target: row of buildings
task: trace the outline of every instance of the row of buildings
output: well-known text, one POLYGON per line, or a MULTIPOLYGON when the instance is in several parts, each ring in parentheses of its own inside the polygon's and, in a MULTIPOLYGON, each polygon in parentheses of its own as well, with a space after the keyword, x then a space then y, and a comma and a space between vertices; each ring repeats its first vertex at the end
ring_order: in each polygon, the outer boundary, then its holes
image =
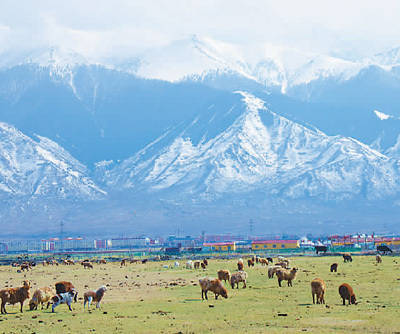
POLYGON ((217 236, 203 236, 195 237, 188 236, 182 237, 170 236, 165 239, 153 239, 146 237, 126 237, 106 239, 74 238, 54 238, 39 240, 9 240, 0 242, 0 253, 58 252, 59 251, 85 251, 150 249, 162 251, 172 250, 175 252, 187 251, 200 252, 198 251, 211 252, 259 251, 268 250, 292 250, 308 248, 312 248, 317 245, 325 245, 332 249, 344 247, 363 249, 372 249, 379 245, 386 245, 395 248, 400 247, 400 237, 388 237, 360 235, 350 236, 333 236, 327 237, 323 240, 309 240, 306 238, 273 238, 269 239, 238 237, 233 237, 229 235, 217 236))

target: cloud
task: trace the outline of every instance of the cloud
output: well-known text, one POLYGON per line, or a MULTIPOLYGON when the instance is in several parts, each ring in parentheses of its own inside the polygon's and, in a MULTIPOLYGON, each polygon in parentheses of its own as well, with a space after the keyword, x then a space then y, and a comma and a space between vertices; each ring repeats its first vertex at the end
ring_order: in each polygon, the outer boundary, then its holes
POLYGON ((160 45, 195 34, 209 36, 216 39, 243 44, 260 43, 269 43, 293 47, 308 51, 358 56, 380 51, 400 44, 400 3, 396 0, 388 0, 383 4, 372 0, 358 1, 348 1, 340 0, 333 2, 314 0, 293 1, 219 0, 169 0, 135 1, 131 0, 97 1, 90 0, 80 1, 74 0, 58 2, 46 0, 38 1, 16 1, 3 0, 0 4, 0 32, 1 50, 26 49, 51 45, 64 46, 90 56, 99 55, 108 56, 113 53, 117 55, 133 53, 138 50, 160 45))

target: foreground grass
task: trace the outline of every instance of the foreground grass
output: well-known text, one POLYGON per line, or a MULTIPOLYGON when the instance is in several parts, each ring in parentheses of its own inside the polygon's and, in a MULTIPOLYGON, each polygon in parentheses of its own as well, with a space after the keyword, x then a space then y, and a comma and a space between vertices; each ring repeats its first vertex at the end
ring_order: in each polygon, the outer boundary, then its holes
POLYGON ((82 300, 73 305, 74 312, 69 312, 65 305, 60 305, 52 315, 51 310, 28 311, 27 301, 22 315, 17 306, 7 305, 9 315, 0 315, 0 333, 211 333, 224 333, 229 331, 233 333, 296 333, 300 332, 319 333, 400 333, 400 324, 398 317, 400 310, 400 266, 395 258, 385 256, 381 265, 375 265, 375 257, 356 257, 352 263, 343 264, 341 258, 327 257, 300 257, 291 259, 292 264, 301 270, 291 289, 285 285, 279 289, 276 279, 268 280, 266 267, 246 268, 249 278, 247 289, 228 289, 229 299, 215 300, 211 292, 209 301, 202 301, 197 279, 206 276, 215 277, 218 269, 236 270, 236 261, 211 260, 207 270, 165 269, 161 267, 172 262, 163 262, 133 265, 122 268, 118 264, 96 265, 94 270, 85 270, 80 266, 38 267, 25 274, 16 272, 16 268, 0 267, 0 288, 7 286, 20 286, 23 279, 29 279, 35 287, 55 284, 56 280, 69 280, 73 282, 82 296, 84 291, 109 284, 100 310, 83 311, 82 300), (310 281, 317 277, 324 279, 327 284, 326 305, 312 305, 310 281), (346 281, 354 288, 359 304, 350 306, 342 306, 337 287, 346 281), (339 262, 338 273, 329 273, 329 265, 334 262, 339 262))

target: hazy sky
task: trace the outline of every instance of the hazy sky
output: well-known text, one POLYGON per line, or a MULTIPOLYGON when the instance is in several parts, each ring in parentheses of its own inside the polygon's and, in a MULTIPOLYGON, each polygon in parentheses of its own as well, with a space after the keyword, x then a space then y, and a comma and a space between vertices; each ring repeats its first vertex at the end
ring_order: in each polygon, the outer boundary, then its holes
POLYGON ((73 49, 88 56, 101 55, 128 55, 144 48, 167 43, 172 40, 185 38, 193 34, 242 44, 267 42, 279 45, 295 47, 303 50, 351 56, 366 55, 400 45, 400 0, 375 1, 361 0, 353 1, 297 0, 289 1, 247 0, 241 1, 229 0, 225 1, 211 0, 145 0, 137 1, 129 0, 91 1, 87 0, 41 1, 30 1, 1 0, 0 5, 0 52, 54 45, 73 49))

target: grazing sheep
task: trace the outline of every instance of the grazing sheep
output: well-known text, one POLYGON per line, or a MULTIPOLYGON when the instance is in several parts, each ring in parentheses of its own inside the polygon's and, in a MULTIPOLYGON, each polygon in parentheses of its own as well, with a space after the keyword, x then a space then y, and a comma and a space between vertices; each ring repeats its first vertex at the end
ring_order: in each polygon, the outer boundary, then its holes
POLYGON ((48 309, 50 302, 51 299, 54 294, 53 290, 49 287, 44 287, 37 289, 34 293, 29 303, 30 310, 37 310, 39 304, 41 304, 41 309, 43 309, 45 303, 47 302, 47 306, 46 309, 48 309))
POLYGON ((93 265, 89 262, 82 262, 81 264, 84 268, 84 269, 88 268, 89 269, 93 269, 93 265))
POLYGON ((248 262, 248 267, 252 267, 253 266, 254 268, 254 260, 252 259, 248 259, 247 264, 248 262))
POLYGON ((20 269, 22 271, 29 271, 30 268, 31 270, 31 268, 30 264, 26 263, 22 263, 24 264, 21 264, 20 269))
POLYGON ((105 259, 101 259, 97 262, 100 264, 106 264, 107 262, 105 259))
POLYGON ((334 263, 332 264, 331 264, 330 268, 330 272, 337 272, 338 264, 339 263, 334 263))
POLYGON ((237 289, 239 289, 239 282, 243 282, 243 288, 245 288, 247 287, 246 283, 248 275, 247 274, 245 271, 240 271, 236 272, 231 275, 230 282, 232 289, 234 289, 236 283, 237 285, 237 289))
POLYGON ((269 263, 273 263, 273 259, 271 257, 267 257, 267 259, 269 263))
POLYGON ((190 260, 186 262, 186 269, 194 269, 193 261, 191 260, 190 260))
POLYGON ((345 283, 344 283, 339 286, 339 293, 343 301, 343 305, 345 305, 345 300, 348 300, 348 304, 356 304, 356 297, 352 288, 349 284, 345 283))
POLYGON ((283 268, 280 266, 271 266, 273 267, 269 267, 268 270, 268 277, 269 279, 273 278, 274 274, 278 271, 276 270, 279 270, 283 268))
POLYGON ((88 307, 89 309, 92 301, 97 303, 96 306, 96 308, 100 308, 100 303, 103 297, 105 292, 108 289, 104 286, 102 286, 96 291, 89 291, 84 293, 84 310, 87 302, 88 303, 88 307))
POLYGON ((8 288, 0 290, 1 308, 1 313, 3 314, 7 314, 6 308, 5 307, 6 303, 13 305, 17 303, 20 303, 20 312, 23 312, 23 305, 24 301, 30 297, 30 286, 29 282, 25 280, 22 287, 14 288, 8 288))
POLYGON ((268 260, 264 258, 260 258, 259 263, 261 263, 262 266, 264 266, 268 265, 268 260))
POLYGON ((201 262, 201 267, 203 270, 206 269, 206 264, 205 266, 204 262, 201 262))
POLYGON ((244 268, 244 266, 243 259, 239 259, 237 263, 238 271, 242 271, 244 268))
POLYGON ((282 269, 276 271, 276 274, 278 278, 278 283, 280 288, 281 286, 281 281, 286 280, 288 281, 288 286, 292 287, 292 282, 296 277, 297 272, 298 270, 297 268, 293 268, 290 270, 282 268, 282 269))
POLYGON ((378 254, 377 256, 376 254, 376 262, 378 263, 382 263, 382 256, 378 254))
POLYGON ((74 285, 70 282, 66 281, 60 281, 55 284, 56 292, 56 294, 59 294, 72 291, 74 294, 74 302, 77 302, 77 297, 78 293, 75 289, 74 285))
POLYGON ((278 262, 274 265, 277 266, 278 266, 282 268, 287 269, 288 267, 288 263, 286 262, 278 262))
POLYGON ((194 269, 199 269, 200 267, 200 261, 194 261, 194 269))
POLYGON ((326 285, 324 281, 318 277, 311 282, 311 287, 313 302, 314 305, 315 303, 315 295, 317 304, 325 304, 324 296, 325 294, 326 289, 326 285))
POLYGON ((74 292, 72 291, 67 292, 58 294, 57 295, 52 297, 53 304, 52 307, 52 313, 54 313, 54 308, 61 304, 67 304, 69 308, 70 311, 72 311, 71 304, 74 297, 74 292))
POLYGON ((148 259, 145 259, 141 260, 142 265, 143 264, 146 264, 148 261, 148 259))
POLYGON ((230 281, 231 274, 230 273, 228 270, 220 270, 216 273, 218 274, 218 279, 225 282, 230 281))
POLYGON ((203 259, 203 264, 204 262, 205 266, 208 266, 208 260, 207 259, 203 259))
POLYGON ((344 263, 345 262, 352 262, 352 256, 348 253, 347 253, 343 254, 344 263))
POLYGON ((120 264, 121 268, 122 266, 126 266, 127 262, 127 259, 122 259, 120 264))
POLYGON ((207 293, 208 291, 212 291, 215 295, 215 299, 218 299, 219 294, 220 295, 225 298, 228 298, 227 290, 226 289, 223 285, 221 281, 218 279, 202 278, 204 279, 199 279, 199 281, 202 291, 202 298, 204 301, 204 295, 206 300, 208 300, 207 293))
POLYGON ((68 264, 69 265, 75 265, 75 261, 71 259, 69 259, 67 260, 68 264))

